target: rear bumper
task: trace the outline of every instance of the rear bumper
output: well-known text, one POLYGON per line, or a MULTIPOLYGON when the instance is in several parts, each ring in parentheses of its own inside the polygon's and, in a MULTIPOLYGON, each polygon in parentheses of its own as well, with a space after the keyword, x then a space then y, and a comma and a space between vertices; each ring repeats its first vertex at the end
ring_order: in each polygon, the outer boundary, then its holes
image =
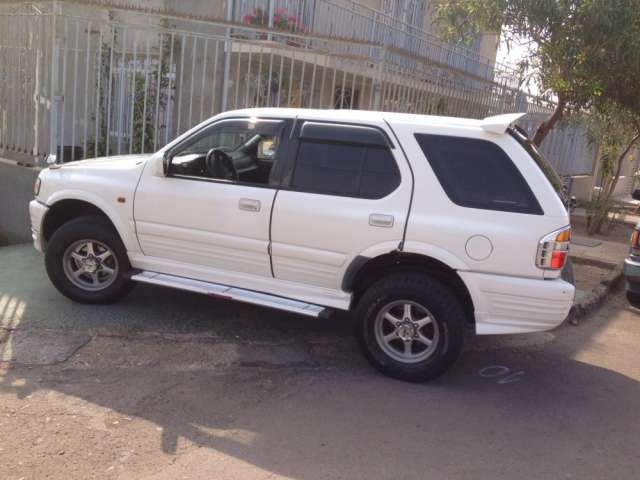
POLYGON ((44 244, 42 236, 42 226, 45 215, 49 208, 44 204, 36 200, 34 200, 29 203, 29 210, 31 222, 32 239, 33 239, 34 246, 39 252, 44 252, 44 244))
POLYGON ((640 259, 636 260, 634 256, 634 259, 630 258, 625 259, 623 271, 626 281, 627 287, 627 291, 638 294, 640 294, 640 259))
POLYGON ((503 334, 524 333, 548 330, 557 327, 565 320, 573 304, 575 293, 575 286, 561 279, 531 279, 460 271, 459 273, 470 292, 474 305, 477 334, 503 334))

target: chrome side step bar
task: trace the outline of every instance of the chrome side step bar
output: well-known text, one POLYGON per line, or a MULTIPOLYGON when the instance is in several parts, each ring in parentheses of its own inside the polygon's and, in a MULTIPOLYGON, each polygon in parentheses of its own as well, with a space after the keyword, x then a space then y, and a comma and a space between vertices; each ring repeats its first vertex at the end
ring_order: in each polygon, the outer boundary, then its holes
POLYGON ((287 311, 313 317, 328 317, 329 310, 324 307, 287 298, 219 284, 166 274, 147 271, 142 271, 131 276, 131 280, 138 282, 164 286, 203 294, 218 298, 243 302, 287 311))

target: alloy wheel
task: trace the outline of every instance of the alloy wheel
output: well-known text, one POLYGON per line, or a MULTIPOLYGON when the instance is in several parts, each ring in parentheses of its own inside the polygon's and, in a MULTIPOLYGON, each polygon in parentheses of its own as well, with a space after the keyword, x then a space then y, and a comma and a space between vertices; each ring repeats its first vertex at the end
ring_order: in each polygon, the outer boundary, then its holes
POLYGON ((110 247, 103 243, 96 240, 85 239, 74 242, 66 249, 63 258, 63 264, 65 275, 72 284, 84 290, 91 291, 97 291, 105 289, 115 281, 117 277, 119 268, 118 262, 114 252, 110 247))
POLYGON ((438 323, 435 318, 426 307, 416 302, 408 300, 399 300, 388 303, 380 310, 375 321, 374 328, 376 341, 385 353, 393 359, 403 363, 417 363, 423 361, 433 354, 438 345, 440 334, 438 323))

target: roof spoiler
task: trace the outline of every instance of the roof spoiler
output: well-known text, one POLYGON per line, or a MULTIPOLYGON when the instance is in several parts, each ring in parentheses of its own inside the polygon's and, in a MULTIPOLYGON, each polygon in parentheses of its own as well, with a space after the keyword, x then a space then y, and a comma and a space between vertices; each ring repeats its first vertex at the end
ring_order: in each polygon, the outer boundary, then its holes
POLYGON ((502 134, 519 119, 523 117, 527 113, 513 113, 511 114, 504 114, 495 116, 487 117, 480 121, 480 127, 487 132, 502 134))

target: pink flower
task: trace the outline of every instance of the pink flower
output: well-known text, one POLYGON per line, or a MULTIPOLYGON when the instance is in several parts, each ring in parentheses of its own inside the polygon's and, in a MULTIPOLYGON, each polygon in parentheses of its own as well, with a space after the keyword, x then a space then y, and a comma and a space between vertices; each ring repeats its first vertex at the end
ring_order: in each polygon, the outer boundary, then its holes
POLYGON ((253 17, 250 15, 248 14, 243 17, 243 23, 248 24, 250 24, 252 21, 253 17))
POLYGON ((275 15, 274 18, 274 23, 280 23, 281 19, 280 15, 275 15))
POLYGON ((281 7, 274 9, 274 11, 275 15, 280 16, 284 15, 285 13, 285 9, 281 7))
POLYGON ((286 21, 289 23, 295 23, 296 21, 296 17, 292 15, 290 15, 286 17, 286 21))

